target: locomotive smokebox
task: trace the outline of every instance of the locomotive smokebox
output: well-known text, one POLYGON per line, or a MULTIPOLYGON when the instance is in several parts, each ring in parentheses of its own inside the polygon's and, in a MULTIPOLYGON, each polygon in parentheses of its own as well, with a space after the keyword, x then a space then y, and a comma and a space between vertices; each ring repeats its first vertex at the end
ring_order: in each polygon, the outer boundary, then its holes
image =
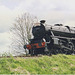
POLYGON ((32 33, 34 37, 34 39, 39 39, 39 40, 44 38, 45 34, 45 28, 43 24, 45 23, 45 20, 41 20, 39 24, 41 25, 39 25, 33 26, 32 31, 32 33))

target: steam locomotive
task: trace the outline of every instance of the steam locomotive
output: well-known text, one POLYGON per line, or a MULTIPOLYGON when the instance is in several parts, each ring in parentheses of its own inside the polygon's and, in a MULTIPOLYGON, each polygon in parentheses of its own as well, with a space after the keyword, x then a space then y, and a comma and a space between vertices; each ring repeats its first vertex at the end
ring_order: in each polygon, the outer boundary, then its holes
POLYGON ((32 33, 34 37, 33 39, 30 39, 30 43, 26 45, 24 45, 24 49, 28 49, 29 50, 29 54, 33 55, 44 54, 48 55, 61 53, 68 54, 75 54, 75 27, 64 26, 61 24, 55 24, 54 26, 50 25, 45 25, 44 27, 45 21, 46 20, 41 20, 40 23, 36 23, 36 26, 33 26, 32 31, 32 33))

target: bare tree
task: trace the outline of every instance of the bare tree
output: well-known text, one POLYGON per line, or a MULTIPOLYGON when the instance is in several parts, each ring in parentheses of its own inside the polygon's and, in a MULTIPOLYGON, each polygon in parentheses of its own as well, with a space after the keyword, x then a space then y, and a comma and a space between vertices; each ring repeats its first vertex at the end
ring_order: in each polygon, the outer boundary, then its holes
POLYGON ((29 39, 31 39, 32 35, 31 31, 32 29, 33 23, 34 25, 34 20, 36 19, 37 21, 37 18, 33 16, 28 13, 23 14, 20 18, 20 16, 16 18, 15 23, 14 23, 12 28, 11 26, 12 38, 13 36, 11 47, 12 45, 13 52, 14 50, 17 54, 22 52, 23 51, 24 52, 23 46, 28 43, 29 43, 29 39))

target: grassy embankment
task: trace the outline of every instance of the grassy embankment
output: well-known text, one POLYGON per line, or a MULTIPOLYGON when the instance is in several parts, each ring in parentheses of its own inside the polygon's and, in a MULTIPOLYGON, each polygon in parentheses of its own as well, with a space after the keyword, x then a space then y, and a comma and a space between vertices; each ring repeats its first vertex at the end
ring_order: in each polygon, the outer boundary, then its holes
POLYGON ((5 58, 0 58, 0 74, 75 74, 75 55, 64 55, 58 54, 60 55, 53 55, 49 57, 50 56, 44 56, 36 58, 30 58, 30 57, 26 59, 24 58, 18 57, 16 58, 12 57, 8 58, 4 57, 5 58))

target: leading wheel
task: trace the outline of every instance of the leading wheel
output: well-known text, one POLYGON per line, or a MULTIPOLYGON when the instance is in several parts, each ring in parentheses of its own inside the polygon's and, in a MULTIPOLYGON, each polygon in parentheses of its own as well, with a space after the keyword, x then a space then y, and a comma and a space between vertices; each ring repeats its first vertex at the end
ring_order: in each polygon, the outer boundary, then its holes
POLYGON ((35 55, 34 54, 34 50, 32 48, 30 51, 31 56, 35 55))

